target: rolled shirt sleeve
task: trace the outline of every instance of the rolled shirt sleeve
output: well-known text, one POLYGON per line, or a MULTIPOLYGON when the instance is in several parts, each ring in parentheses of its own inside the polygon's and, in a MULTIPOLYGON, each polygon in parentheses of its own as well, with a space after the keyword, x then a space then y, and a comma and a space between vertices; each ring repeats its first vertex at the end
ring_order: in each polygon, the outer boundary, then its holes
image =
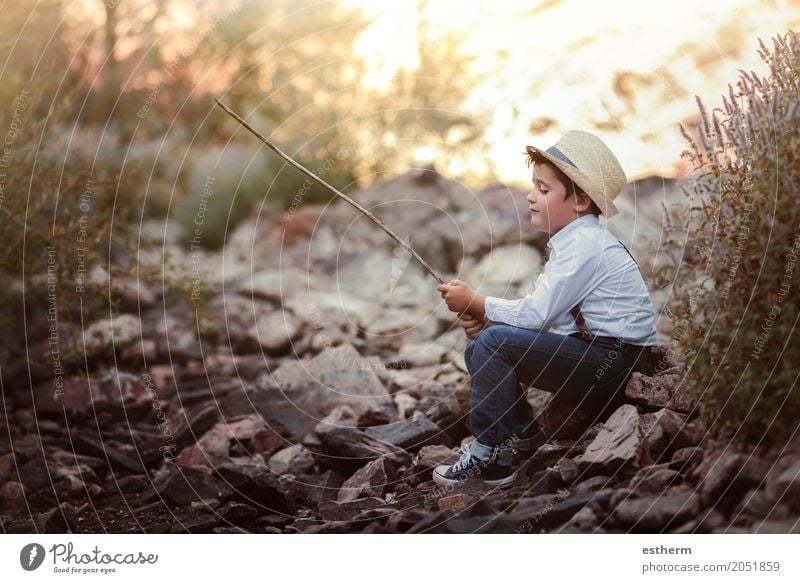
POLYGON ((591 290, 592 284, 596 279, 598 270, 601 269, 602 257, 597 248, 587 241, 579 239, 578 244, 552 250, 550 258, 535 283, 533 292, 520 299, 510 300, 489 296, 485 298, 485 316, 487 320, 533 330, 546 331, 555 321, 581 302, 591 290))

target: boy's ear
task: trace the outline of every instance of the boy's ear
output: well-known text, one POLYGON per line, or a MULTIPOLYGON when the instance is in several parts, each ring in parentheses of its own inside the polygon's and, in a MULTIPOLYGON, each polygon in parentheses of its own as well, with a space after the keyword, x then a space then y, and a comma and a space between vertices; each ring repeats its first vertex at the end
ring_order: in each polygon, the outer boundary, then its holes
POLYGON ((575 197, 576 195, 576 203, 575 207, 576 211, 581 212, 587 210, 591 207, 592 201, 585 192, 581 191, 577 191, 575 197))

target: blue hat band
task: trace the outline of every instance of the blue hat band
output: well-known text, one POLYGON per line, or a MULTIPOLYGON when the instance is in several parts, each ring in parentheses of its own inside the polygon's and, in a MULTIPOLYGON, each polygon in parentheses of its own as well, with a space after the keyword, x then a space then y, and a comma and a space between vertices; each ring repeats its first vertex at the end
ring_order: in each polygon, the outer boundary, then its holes
POLYGON ((564 154, 558 149, 554 146, 552 146, 546 150, 546 154, 547 153, 577 169, 577 166, 564 154))

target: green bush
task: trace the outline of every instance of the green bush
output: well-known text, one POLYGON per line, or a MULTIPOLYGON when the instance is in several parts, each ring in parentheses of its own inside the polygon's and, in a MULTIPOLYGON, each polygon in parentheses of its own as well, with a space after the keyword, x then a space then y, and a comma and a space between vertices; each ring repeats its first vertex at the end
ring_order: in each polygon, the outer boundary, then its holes
MULTIPOLYGON (((259 148, 254 137, 251 144, 231 143, 224 146, 211 146, 198 156, 189 179, 189 192, 177 207, 175 215, 181 229, 179 240, 186 247, 198 246, 207 249, 218 249, 248 215, 262 212, 262 204, 275 208, 286 209, 299 204, 314 204, 328 202, 334 195, 264 147, 259 148)), ((301 154, 286 150, 293 158, 325 180, 340 187, 356 182, 350 160, 334 152, 323 162, 308 160, 301 154)))
POLYGON ((684 192, 693 199, 687 218, 685 246, 680 240, 669 241, 673 249, 682 248, 683 257, 676 267, 674 297, 671 303, 676 347, 686 363, 686 385, 699 404, 700 415, 712 436, 770 447, 783 445, 795 436, 798 427, 797 412, 800 408, 796 363, 800 361, 800 345, 796 337, 798 306, 796 297, 800 252, 800 159, 800 104, 800 40, 794 31, 774 38, 772 51, 760 40, 759 55, 771 68, 766 78, 742 71, 735 88, 730 85, 721 108, 714 108, 710 114, 698 98, 701 121, 692 133, 680 127, 690 146, 682 155, 694 163, 694 181, 684 192))

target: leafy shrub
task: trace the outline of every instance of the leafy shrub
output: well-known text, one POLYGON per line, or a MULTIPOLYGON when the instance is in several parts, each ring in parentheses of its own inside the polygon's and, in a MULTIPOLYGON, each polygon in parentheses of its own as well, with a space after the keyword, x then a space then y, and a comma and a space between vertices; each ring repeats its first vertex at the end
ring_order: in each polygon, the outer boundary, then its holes
POLYGON ((701 121, 692 137, 682 125, 681 129, 690 146, 682 155, 694 163, 694 182, 684 192, 695 201, 688 212, 686 245, 671 240, 672 248, 683 247, 683 257, 674 274, 676 296, 671 304, 676 344, 686 363, 687 387, 699 403, 700 414, 712 435, 746 443, 778 446, 793 438, 798 428, 796 412, 800 407, 796 363, 800 361, 800 344, 796 338, 798 306, 796 299, 800 252, 800 100, 800 40, 794 31, 774 38, 772 51, 760 40, 759 55, 771 68, 766 78, 742 71, 735 90, 730 84, 722 106, 709 113, 698 97, 701 121))

